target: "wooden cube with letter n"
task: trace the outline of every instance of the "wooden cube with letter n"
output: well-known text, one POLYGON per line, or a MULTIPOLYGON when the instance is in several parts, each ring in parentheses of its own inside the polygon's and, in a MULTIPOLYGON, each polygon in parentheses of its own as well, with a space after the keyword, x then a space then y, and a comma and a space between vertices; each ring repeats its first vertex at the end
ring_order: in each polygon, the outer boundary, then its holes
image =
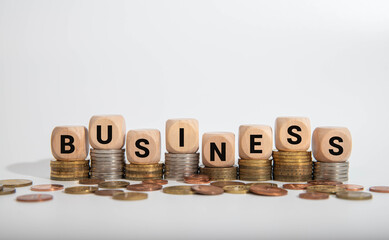
POLYGON ((212 133, 204 133, 202 139, 202 158, 203 164, 207 167, 221 167, 219 168, 231 167, 235 164, 235 137, 234 133, 226 132, 214 132, 212 133))

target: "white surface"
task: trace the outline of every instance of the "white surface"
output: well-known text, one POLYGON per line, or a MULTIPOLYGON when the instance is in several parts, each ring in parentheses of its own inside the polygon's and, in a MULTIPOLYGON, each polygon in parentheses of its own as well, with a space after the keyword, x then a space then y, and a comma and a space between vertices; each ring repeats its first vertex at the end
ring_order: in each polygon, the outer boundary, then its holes
MULTIPOLYGON (((0 1, 0 178, 30 178, 36 183, 49 183, 50 135, 55 125, 76 124, 88 125, 89 118, 94 114, 121 113, 126 119, 128 129, 156 127, 164 134, 164 123, 170 117, 193 117, 199 120, 201 133, 209 131, 237 131, 240 124, 257 123, 273 125, 275 118, 282 115, 296 115, 309 116, 313 127, 327 125, 348 126, 353 136, 353 151, 351 159, 350 182, 366 186, 377 185, 389 185, 387 153, 388 146, 389 118, 386 107, 389 100, 389 2, 385 1, 325 1, 0 1)), ((16 196, 29 192, 27 188, 22 188, 15 195, 0 197, 0 230, 2 239, 105 239, 109 238, 142 239, 203 239, 272 238, 276 239, 387 238, 389 234, 386 225, 389 195, 375 193, 373 201, 353 202, 334 199, 316 202, 297 199, 298 192, 290 191, 289 196, 280 198, 226 195, 213 197, 193 196, 173 196, 152 192, 146 202, 118 202, 98 196, 70 196, 56 191, 54 201, 35 204, 23 204, 15 201, 16 196)))

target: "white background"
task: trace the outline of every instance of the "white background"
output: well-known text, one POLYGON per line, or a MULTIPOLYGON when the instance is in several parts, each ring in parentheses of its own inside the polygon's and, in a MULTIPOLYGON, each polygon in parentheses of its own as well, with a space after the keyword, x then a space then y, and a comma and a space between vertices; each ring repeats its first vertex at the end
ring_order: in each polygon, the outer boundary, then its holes
MULTIPOLYGON (((237 133, 240 124, 255 123, 273 125, 277 116, 293 115, 310 117, 313 127, 331 125, 348 127, 353 135, 353 151, 350 161, 350 183, 362 184, 366 187, 373 185, 389 185, 387 151, 388 147, 389 117, 387 107, 389 99, 389 1, 277 1, 93 1, 0 1, 0 178, 27 178, 39 183, 49 183, 50 133, 56 125, 87 125, 92 114, 120 113, 126 118, 127 129, 146 128, 158 128, 164 137, 164 125, 167 118, 192 117, 199 119, 201 133, 209 131, 229 131, 237 133)), ((23 187, 16 195, 0 196, 0 235, 2 239, 109 239, 211 239, 248 239, 271 238, 277 239, 388 238, 387 218, 389 194, 374 194, 374 200, 363 202, 351 202, 333 198, 322 202, 305 201, 297 198, 299 191, 290 191, 288 196, 280 198, 227 195, 213 197, 195 196, 170 196, 158 192, 150 193, 148 200, 139 202, 119 202, 95 196, 71 196, 58 192, 54 193, 54 201, 35 204, 23 204, 15 201, 15 196, 31 192, 23 187)))

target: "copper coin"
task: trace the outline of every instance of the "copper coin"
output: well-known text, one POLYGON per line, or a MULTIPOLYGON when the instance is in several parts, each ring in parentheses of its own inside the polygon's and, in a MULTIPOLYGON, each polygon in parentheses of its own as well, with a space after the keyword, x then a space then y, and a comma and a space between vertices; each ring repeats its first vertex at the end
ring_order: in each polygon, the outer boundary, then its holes
POLYGON ((299 197, 303 199, 316 200, 327 199, 329 198, 329 194, 325 193, 315 192, 307 192, 305 193, 301 193, 300 192, 299 197))
POLYGON ((42 191, 44 192, 49 191, 58 191, 63 189, 64 187, 63 185, 57 184, 44 184, 40 185, 36 185, 31 187, 31 191, 42 191))
POLYGON ((128 184, 127 189, 133 191, 155 191, 160 190, 162 189, 162 185, 158 184, 151 184, 141 183, 143 184, 139 184, 129 185, 128 184))
POLYGON ((251 192, 258 195, 271 196, 283 196, 288 194, 287 190, 281 188, 275 187, 266 186, 260 185, 252 185, 249 190, 251 192))
POLYGON ((372 188, 371 186, 369 190, 373 192, 385 193, 389 193, 389 186, 373 186, 372 188))
POLYGON ((105 181, 104 179, 94 179, 87 178, 79 180, 79 184, 90 185, 96 185, 105 181))
POLYGON ((306 186, 310 186, 307 184, 284 184, 283 187, 284 189, 295 190, 304 190, 308 187, 306 186))
POLYGON ((193 175, 185 177, 184 178, 184 182, 190 184, 206 184, 210 183, 210 179, 208 175, 200 174, 193 174, 193 175))
POLYGON ((99 190, 93 193, 97 194, 95 195, 104 196, 112 196, 116 193, 120 193, 125 191, 121 190, 99 190))
POLYGON ((363 191, 364 189, 364 187, 360 185, 350 184, 343 184, 339 186, 342 187, 347 191, 363 191))
POLYGON ((214 186, 208 185, 196 185, 191 187, 191 189, 196 193, 204 195, 219 195, 223 193, 225 191, 222 188, 214 186))
POLYGON ((334 186, 338 185, 342 185, 344 183, 337 181, 321 180, 311 180, 307 182, 309 183, 307 184, 312 185, 336 185, 334 186))
POLYGON ((232 185, 245 185, 245 183, 237 181, 218 181, 210 183, 210 185, 222 188, 225 186, 232 185))
POLYGON ((150 179, 146 180, 143 180, 142 183, 153 184, 165 185, 168 184, 168 180, 156 179, 150 179))
POLYGON ((28 195, 24 195, 18 196, 16 200, 18 201, 25 202, 39 202, 48 201, 53 199, 53 196, 48 194, 26 194, 28 195))

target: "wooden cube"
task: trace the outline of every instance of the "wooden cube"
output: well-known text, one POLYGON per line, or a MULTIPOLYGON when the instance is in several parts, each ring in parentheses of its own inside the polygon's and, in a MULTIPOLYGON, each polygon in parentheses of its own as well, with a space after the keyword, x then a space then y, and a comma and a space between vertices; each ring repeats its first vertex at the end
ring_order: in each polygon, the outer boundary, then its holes
POLYGON ((120 115, 99 115, 97 116, 92 116, 89 123, 89 139, 91 146, 95 149, 122 149, 124 145, 125 141, 126 128, 125 123, 124 117, 120 115))
POLYGON ((51 137, 51 148, 52 154, 56 160, 85 160, 88 155, 89 150, 88 135, 88 131, 86 127, 82 126, 58 126, 53 129, 51 137))
POLYGON ((275 145, 278 150, 283 151, 306 151, 309 149, 311 140, 311 131, 310 122, 309 118, 303 117, 277 117, 275 124, 275 145))
POLYGON ((161 152, 161 138, 160 131, 156 129, 140 129, 138 130, 132 130, 128 131, 127 135, 126 150, 127 158, 130 163, 143 164, 152 164, 160 162, 161 152))
POLYGON ((239 128, 239 157, 242 159, 269 159, 272 154, 273 144, 273 140, 272 127, 265 125, 241 125, 239 128))
POLYGON ((196 153, 199 148, 199 122, 195 119, 169 119, 166 123, 166 150, 170 153, 196 153))
POLYGON ((234 133, 226 132, 215 132, 211 133, 204 133, 202 137, 202 160, 203 164, 207 167, 230 167, 234 165, 235 161, 235 137, 234 133))
POLYGON ((322 162, 344 162, 348 160, 351 154, 352 146, 352 140, 350 131, 344 127, 319 127, 314 130, 312 138, 312 148, 313 154, 316 160, 322 162))

